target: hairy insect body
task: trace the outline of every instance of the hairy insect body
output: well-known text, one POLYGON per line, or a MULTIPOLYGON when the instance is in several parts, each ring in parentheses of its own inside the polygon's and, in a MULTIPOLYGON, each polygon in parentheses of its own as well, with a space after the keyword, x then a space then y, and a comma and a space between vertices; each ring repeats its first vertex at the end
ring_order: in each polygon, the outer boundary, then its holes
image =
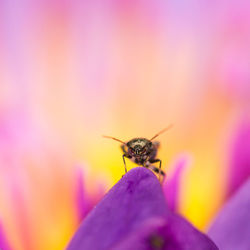
POLYGON ((149 140, 145 138, 135 138, 125 143, 121 146, 121 147, 124 153, 123 155, 123 159, 125 167, 125 172, 127 172, 125 160, 125 158, 129 158, 131 160, 135 163, 144 167, 149 168, 155 172, 160 174, 160 175, 164 176, 165 174, 161 169, 161 161, 160 159, 156 159, 157 151, 159 146, 159 142, 152 142, 149 140), (157 162, 159 162, 159 168, 156 167, 151 164, 157 162))
POLYGON ((127 142, 124 142, 114 137, 107 136, 103 136, 111 139, 118 141, 122 143, 121 147, 123 151, 123 159, 125 170, 125 172, 127 172, 126 161, 125 163, 125 158, 127 158, 131 160, 137 164, 150 169, 157 173, 159 173, 159 179, 160 181, 160 176, 164 176, 165 175, 164 171, 161 170, 161 160, 156 158, 159 145, 159 142, 156 141, 152 142, 153 138, 154 139, 162 133, 166 131, 173 126, 171 125, 169 126, 158 133, 149 140, 145 138, 135 138, 127 142), (156 167, 151 164, 156 163, 159 162, 159 167, 156 167))
POLYGON ((128 151, 124 150, 123 150, 126 155, 126 157, 130 158, 132 161, 139 165, 140 165, 144 166, 146 162, 147 161, 155 155, 156 155, 156 150, 157 150, 154 146, 152 142, 145 138, 135 138, 127 142, 128 151))

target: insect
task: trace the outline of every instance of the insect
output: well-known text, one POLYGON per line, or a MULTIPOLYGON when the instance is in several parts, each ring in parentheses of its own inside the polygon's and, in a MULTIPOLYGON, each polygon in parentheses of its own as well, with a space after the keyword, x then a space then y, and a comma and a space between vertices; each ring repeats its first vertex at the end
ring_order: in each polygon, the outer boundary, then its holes
POLYGON ((108 136, 103 136, 103 137, 115 140, 122 143, 121 148, 123 152, 123 156, 122 156, 124 164, 125 169, 125 173, 127 173, 127 170, 125 158, 127 158, 131 160, 135 163, 139 165, 150 169, 159 174, 159 181, 161 176, 165 177, 165 174, 163 170, 161 170, 162 161, 160 159, 156 158, 158 149, 160 144, 157 140, 153 142, 154 139, 164 132, 168 130, 173 126, 171 125, 170 125, 156 134, 149 140, 145 138, 134 138, 127 142, 124 142, 114 137, 108 136), (151 164, 155 163, 159 163, 159 167, 156 167, 151 164))

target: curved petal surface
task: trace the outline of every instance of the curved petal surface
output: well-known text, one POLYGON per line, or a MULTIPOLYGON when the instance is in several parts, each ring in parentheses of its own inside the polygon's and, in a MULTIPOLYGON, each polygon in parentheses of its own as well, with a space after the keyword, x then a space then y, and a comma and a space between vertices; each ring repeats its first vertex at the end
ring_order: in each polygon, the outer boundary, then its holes
POLYGON ((167 207, 165 198, 159 182, 155 175, 150 170, 140 167, 131 170, 114 186, 97 206, 91 211, 74 236, 67 249, 69 250, 102 249, 114 249, 118 250, 127 249, 165 249, 170 250, 174 249, 183 250, 216 250, 217 248, 211 240, 205 235, 201 233, 185 220, 181 217, 172 213, 170 209, 167 207))
POLYGON ((246 250, 250 249, 250 177, 246 182, 240 189, 228 202, 222 210, 211 227, 208 233, 221 250, 246 250))

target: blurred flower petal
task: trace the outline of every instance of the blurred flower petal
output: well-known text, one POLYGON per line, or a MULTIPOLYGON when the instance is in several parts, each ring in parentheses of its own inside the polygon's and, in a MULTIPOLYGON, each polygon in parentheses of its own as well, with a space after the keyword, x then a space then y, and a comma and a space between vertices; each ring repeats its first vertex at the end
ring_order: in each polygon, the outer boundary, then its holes
POLYGON ((8 244, 5 236, 4 233, 1 223, 0 226, 0 249, 3 250, 9 250, 10 248, 9 244, 8 244))
POLYGON ((240 189, 228 202, 222 210, 219 215, 215 221, 212 225, 208 233, 221 250, 243 250, 250 249, 250 179, 248 179, 244 185, 240 189))
POLYGON ((163 187, 164 191, 167 201, 169 208, 173 211, 177 211, 178 209, 178 203, 180 187, 180 180, 182 175, 185 168, 188 164, 188 160, 189 160, 187 156, 182 156, 178 158, 176 163, 174 165, 174 171, 170 177, 167 176, 166 180, 164 183, 163 187))
POLYGON ((241 185, 250 175, 250 121, 245 119, 241 123, 236 133, 235 138, 233 141, 233 144, 231 156, 230 174, 229 179, 228 196, 232 195, 234 191, 238 189, 241 185))
POLYGON ((159 244, 164 244, 164 249, 173 249, 172 246, 183 246, 179 249, 208 249, 217 249, 213 243, 204 235, 190 225, 190 224, 180 217, 171 213, 166 204, 163 192, 159 183, 156 177, 150 170, 139 167, 131 170, 115 185, 98 205, 92 210, 78 230, 69 245, 68 250, 93 249, 109 249, 116 246, 115 249, 139 249, 134 247, 142 244, 146 250, 159 244), (132 245, 127 245, 130 241, 132 245))
POLYGON ((78 219, 80 222, 85 216, 89 210, 90 208, 90 206, 88 202, 87 195, 84 188, 84 182, 82 170, 79 168, 78 167, 76 174, 76 207, 77 211, 78 219))
POLYGON ((92 195, 88 194, 85 188, 84 175, 83 171, 79 166, 76 170, 76 183, 75 192, 76 206, 77 218, 79 222, 80 223, 91 210, 100 200, 104 195, 104 190, 102 186, 100 184, 98 190, 93 194, 92 195))

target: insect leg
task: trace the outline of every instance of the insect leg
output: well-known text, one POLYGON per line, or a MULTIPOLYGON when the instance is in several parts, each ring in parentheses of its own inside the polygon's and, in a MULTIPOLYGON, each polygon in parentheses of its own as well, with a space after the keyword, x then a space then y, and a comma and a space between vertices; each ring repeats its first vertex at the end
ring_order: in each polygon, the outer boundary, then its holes
MULTIPOLYGON (((160 176, 163 175, 164 176, 165 175, 164 171, 161 170, 161 163, 162 163, 160 159, 153 159, 149 160, 150 163, 154 163, 159 162, 159 168, 153 167, 156 168, 158 171, 159 175, 159 179, 160 181, 160 176)), ((153 171, 158 172, 156 170, 153 171)))
POLYGON ((129 155, 123 154, 123 157, 122 155, 125 169, 125 173, 127 173, 126 162, 125 161, 125 157, 128 158, 132 158, 128 156, 129 155))
POLYGON ((156 167, 151 165, 150 168, 155 172, 164 177, 165 176, 165 172, 164 171, 159 169, 159 168, 156 167))
MULTIPOLYGON (((150 169, 156 173, 159 174, 159 177, 161 176, 163 176, 164 179, 165 173, 163 170, 161 170, 158 168, 152 165, 148 164, 146 164, 145 167, 150 169)), ((159 178, 160 182, 161 182, 160 178, 159 178)))

